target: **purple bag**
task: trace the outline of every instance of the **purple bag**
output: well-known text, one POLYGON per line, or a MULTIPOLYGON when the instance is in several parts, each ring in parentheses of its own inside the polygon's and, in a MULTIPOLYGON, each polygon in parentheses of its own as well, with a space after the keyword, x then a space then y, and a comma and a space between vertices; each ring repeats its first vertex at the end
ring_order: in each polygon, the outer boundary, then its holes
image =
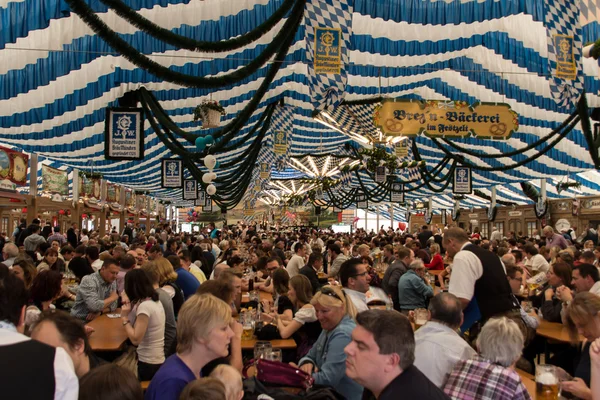
POLYGON ((257 379, 266 384, 280 386, 301 388, 307 390, 311 388, 314 382, 312 376, 297 368, 283 362, 260 359, 256 362, 257 379))

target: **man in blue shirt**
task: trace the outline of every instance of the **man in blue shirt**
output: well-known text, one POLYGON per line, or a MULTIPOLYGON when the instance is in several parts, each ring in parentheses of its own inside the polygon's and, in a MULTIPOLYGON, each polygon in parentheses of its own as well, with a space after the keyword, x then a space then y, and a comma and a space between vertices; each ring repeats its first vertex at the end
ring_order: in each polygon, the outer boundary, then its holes
POLYGON ((434 292, 433 289, 425 279, 425 275, 426 269, 421 259, 417 259, 409 265, 409 269, 400 279, 398 285, 398 290, 400 309, 403 311, 413 310, 419 308, 427 308, 427 299, 433 296, 434 292))
POLYGON ((167 257, 168 261, 172 264, 174 269, 178 276, 175 282, 183 292, 186 300, 190 297, 195 294, 197 290, 200 286, 200 283, 196 277, 191 273, 182 267, 180 258, 175 255, 167 257))

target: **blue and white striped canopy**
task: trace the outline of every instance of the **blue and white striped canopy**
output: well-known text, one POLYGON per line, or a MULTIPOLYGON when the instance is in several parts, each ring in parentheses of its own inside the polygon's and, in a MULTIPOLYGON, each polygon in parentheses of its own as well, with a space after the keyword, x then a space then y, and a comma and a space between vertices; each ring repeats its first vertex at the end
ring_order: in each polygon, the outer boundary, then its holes
MULTIPOLYGON (((165 82, 125 60, 94 33, 62 0, 0 0, 0 144, 40 155, 42 163, 68 170, 75 168, 102 173, 107 180, 145 191, 161 199, 181 199, 181 191, 160 189, 160 159, 173 156, 146 122, 144 161, 109 161, 104 158, 104 131, 105 107, 117 105, 117 100, 128 92, 143 87, 151 91, 178 126, 192 133, 200 133, 200 126, 193 121, 192 110, 204 99, 218 100, 226 108, 225 122, 232 120, 253 96, 266 75, 267 64, 246 80, 215 89, 193 89, 165 82)), ((520 130, 507 141, 498 142, 467 139, 461 142, 471 150, 495 154, 526 147, 558 126, 574 110, 561 107, 552 99, 543 0, 351 0, 353 8, 345 100, 360 100, 378 96, 423 99, 499 102, 508 103, 519 115, 520 130)), ((173 32, 198 40, 217 41, 239 36, 263 23, 282 4, 284 0, 125 0, 126 4, 154 23, 173 32)), ((293 110, 293 143, 290 155, 338 153, 351 139, 341 132, 327 127, 312 118, 304 22, 295 36, 284 63, 259 106, 239 135, 249 131, 269 104, 281 99, 293 110)), ((528 203, 517 182, 531 181, 538 186, 540 178, 549 178, 548 197, 558 197, 554 185, 568 176, 582 183, 581 189, 562 191, 559 196, 600 194, 600 184, 579 125, 566 138, 547 154, 521 167, 502 172, 474 172, 474 187, 489 195, 492 186, 498 186, 498 200, 528 203)), ((86 1, 99 17, 125 41, 161 65, 195 76, 214 76, 238 69, 253 59, 270 43, 284 24, 286 17, 257 41, 241 49, 222 53, 202 53, 174 48, 137 29, 97 0, 86 1)), ((582 43, 600 39, 598 0, 574 0, 581 3, 582 43)), ((600 70, 597 60, 582 59, 585 89, 589 107, 600 107, 600 70)), ((427 164, 433 166, 445 156, 427 137, 417 137, 416 142, 427 164)), ((453 200, 449 194, 435 196, 433 208, 451 208, 453 200)), ((250 142, 217 157, 222 164, 243 152, 250 142)), ((482 166, 508 166, 516 160, 501 158, 489 162, 470 160, 482 166)), ((486 206, 489 201, 468 195, 462 206, 486 206)), ((420 201, 434 193, 425 189, 408 194, 407 199, 420 201)), ((288 178, 292 172, 272 170, 272 178, 288 178)))

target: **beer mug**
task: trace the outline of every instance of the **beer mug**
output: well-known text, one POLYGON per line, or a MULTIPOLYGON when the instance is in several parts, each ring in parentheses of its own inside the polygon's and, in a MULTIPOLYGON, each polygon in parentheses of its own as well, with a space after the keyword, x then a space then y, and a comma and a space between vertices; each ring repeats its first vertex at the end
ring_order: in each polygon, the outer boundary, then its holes
POLYGON ((257 341, 254 346, 254 359, 255 361, 259 359, 269 358, 272 350, 272 344, 268 341, 257 341))
POLYGON ((415 330, 419 329, 422 326, 427 323, 428 317, 428 311, 425 309, 416 309, 415 311, 414 309, 415 330))
POLYGON ((553 365, 538 365, 536 368, 536 400, 558 400, 559 396, 559 380, 557 372, 557 367, 553 365))

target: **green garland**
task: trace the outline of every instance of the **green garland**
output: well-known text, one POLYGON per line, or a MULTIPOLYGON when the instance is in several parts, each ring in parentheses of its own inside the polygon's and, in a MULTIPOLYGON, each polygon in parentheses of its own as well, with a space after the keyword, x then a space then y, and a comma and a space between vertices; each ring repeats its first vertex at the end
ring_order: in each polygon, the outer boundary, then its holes
POLYGON ((113 31, 102 21, 86 3, 85 0, 65 0, 76 14, 101 38, 111 47, 117 51, 125 58, 136 66, 149 72, 165 81, 170 82, 184 86, 200 88, 216 88, 226 86, 244 79, 250 76, 269 60, 282 46, 284 40, 291 32, 295 33, 298 27, 298 21, 303 16, 305 0, 297 0, 291 16, 287 20, 281 30, 260 55, 245 66, 229 74, 209 78, 193 76, 173 71, 152 60, 148 57, 142 54, 113 31))
MULTIPOLYGON (((224 127, 218 131, 214 132, 212 136, 217 142, 212 146, 194 156, 198 159, 203 158, 209 151, 214 154, 218 151, 223 151, 223 148, 239 131, 243 127, 254 112, 270 86, 280 68, 285 57, 293 41, 295 34, 295 30, 299 27, 303 15, 299 15, 296 27, 286 38, 273 63, 269 69, 266 76, 253 97, 244 108, 235 118, 224 127)), ((146 97, 151 106, 157 110, 157 118, 161 119, 161 123, 179 136, 182 137, 190 143, 195 144, 196 136, 185 131, 180 128, 173 122, 153 95, 144 88, 140 88, 139 92, 146 97)))
POLYGON ((283 4, 265 21, 254 29, 244 34, 232 39, 214 42, 204 41, 199 41, 183 36, 176 34, 169 30, 161 27, 148 20, 119 0, 99 0, 104 4, 115 11, 115 13, 140 30, 157 39, 179 48, 202 52, 223 52, 235 50, 247 45, 257 40, 274 27, 287 13, 292 7, 296 0, 285 0, 283 4))
MULTIPOLYGON (((474 195, 483 199, 491 201, 491 196, 485 194, 485 193, 478 189, 474 189, 474 195)), ((496 200, 496 203, 501 205, 508 206, 516 205, 516 203, 507 201, 500 200, 496 200)))
POLYGON ((592 126, 590 121, 589 112, 586 96, 585 90, 582 95, 578 104, 578 109, 579 115, 581 119, 582 130, 585 138, 588 145, 588 150, 593 161, 595 169, 600 169, 600 158, 599 154, 600 146, 600 135, 594 135, 592 132, 592 126))
POLYGON ((80 170, 79 173, 79 177, 83 178, 92 179, 101 179, 103 178, 103 174, 98 172, 88 172, 80 170))
POLYGON ((581 187, 581 183, 579 182, 561 182, 556 185, 557 194, 558 193, 560 194, 561 191, 570 189, 571 188, 579 188, 581 187))
POLYGON ((520 185, 522 189, 524 194, 531 200, 535 203, 537 202, 540 196, 540 194, 538 190, 529 182, 521 182, 520 185))

